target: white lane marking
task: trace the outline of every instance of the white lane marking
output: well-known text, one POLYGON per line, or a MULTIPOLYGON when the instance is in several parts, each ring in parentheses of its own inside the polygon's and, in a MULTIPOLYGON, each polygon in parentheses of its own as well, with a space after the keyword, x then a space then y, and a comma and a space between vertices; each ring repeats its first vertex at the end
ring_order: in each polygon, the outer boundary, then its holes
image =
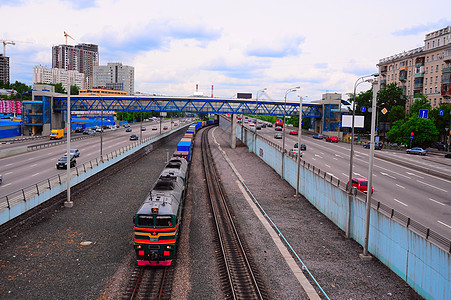
POLYGON ((434 202, 443 206, 445 206, 445 204, 431 198, 428 199, 434 202))
POLYGON ((312 157, 312 160, 316 161, 316 159, 312 157))
POLYGON ((343 156, 336 154, 335 155, 336 157, 343 158, 343 156))
POLYGON ((394 198, 395 201, 405 206, 409 206, 407 204, 403 203, 403 202, 398 200, 394 198))
POLYGON ((451 228, 451 226, 443 222, 439 221, 436 221, 439 223, 449 228, 451 228))
POLYGON ((38 165, 37 164, 33 164, 29 167, 33 167, 38 165))
POLYGON ((333 158, 335 160, 339 160, 337 158, 333 158))
POLYGON ((32 160, 36 158, 33 157, 29 157, 31 158, 26 159, 26 161, 32 160))
POLYGON ((396 179, 396 177, 395 177, 383 172, 379 172, 383 175, 389 177, 393 179, 396 179))
POLYGON ((398 184, 395 185, 399 187, 401 187, 399 188, 405 189, 405 187, 398 184))
POLYGON ((405 172, 408 174, 412 176, 413 176, 420 177, 418 178, 424 179, 424 177, 418 175, 410 172, 405 172))
POLYGON ((12 171, 10 172, 4 173, 4 175, 8 175, 14 173, 12 171))
POLYGON ((437 187, 421 181, 417 180, 417 182, 421 183, 434 188, 440 190, 444 192, 448 192, 448 191, 437 187))
POLYGON ((327 164, 324 165, 328 167, 331 168, 331 166, 327 164))
POLYGON ((334 175, 334 174, 326 172, 327 174, 337 179, 340 179, 334 175))
POLYGON ((40 174, 41 173, 36 173, 32 175, 30 176, 36 176, 40 174))
POLYGON ((13 183, 10 183, 2 185, 4 187, 11 185, 13 183))
POLYGON ((348 176, 350 174, 341 173, 345 176, 348 176))
POLYGON ((323 157, 317 154, 315 154, 316 157, 323 158, 323 157))
POLYGON ((14 164, 12 163, 8 164, 4 166, 10 166, 14 164))
POLYGON ((362 176, 361 177, 363 176, 359 173, 354 172, 353 171, 354 175, 358 176, 362 176))

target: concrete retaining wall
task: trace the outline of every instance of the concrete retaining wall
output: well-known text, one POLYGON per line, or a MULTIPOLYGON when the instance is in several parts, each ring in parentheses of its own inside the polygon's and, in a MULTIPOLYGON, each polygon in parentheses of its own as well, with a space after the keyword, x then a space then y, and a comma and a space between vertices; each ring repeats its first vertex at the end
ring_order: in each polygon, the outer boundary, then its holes
MULTIPOLYGON (((372 208, 370 216, 369 252, 407 282, 414 290, 427 299, 451 299, 451 257, 450 253, 440 248, 413 231, 380 212, 372 208)), ((364 236, 365 214, 365 203, 321 177, 311 170, 301 166, 300 173, 299 191, 319 210, 344 231, 349 230, 351 237, 363 246, 364 236), (350 229, 347 224, 350 215, 350 229)), ((254 141, 254 134, 245 129, 243 142, 257 155, 277 172, 281 174, 281 150, 257 136, 257 142, 254 141)), ((295 188, 297 175, 297 163, 293 158, 286 156, 284 160, 285 169, 282 177, 295 188)), ((230 131, 230 124, 228 120, 220 117, 220 127, 230 131)), ((242 126, 237 126, 236 131, 237 138, 241 138, 242 126)))

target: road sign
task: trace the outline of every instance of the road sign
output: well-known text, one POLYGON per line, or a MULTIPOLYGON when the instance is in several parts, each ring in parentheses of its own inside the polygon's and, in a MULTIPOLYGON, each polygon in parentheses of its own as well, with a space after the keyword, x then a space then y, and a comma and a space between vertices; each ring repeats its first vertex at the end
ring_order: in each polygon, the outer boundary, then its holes
POLYGON ((363 107, 360 108, 361 112, 365 112, 366 111, 366 107, 361 106, 363 107))
POLYGON ((412 140, 413 139, 413 135, 409 138, 412 140))
POLYGON ((426 109, 420 109, 419 112, 419 118, 422 118, 427 119, 428 117, 428 110, 426 109))
POLYGON ((381 111, 384 115, 389 111, 385 108, 384 107, 381 111))
POLYGON ((439 110, 439 116, 443 116, 444 114, 444 110, 439 110))
POLYGON ((414 132, 411 132, 411 136, 415 135, 414 134, 414 132))

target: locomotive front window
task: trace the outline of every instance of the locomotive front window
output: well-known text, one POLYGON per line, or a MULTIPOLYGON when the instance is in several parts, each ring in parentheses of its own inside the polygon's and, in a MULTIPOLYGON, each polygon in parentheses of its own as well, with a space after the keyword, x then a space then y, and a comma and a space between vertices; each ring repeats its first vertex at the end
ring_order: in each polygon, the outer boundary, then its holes
POLYGON ((139 215, 141 216, 138 216, 138 225, 143 226, 153 226, 154 220, 154 216, 143 215, 139 215))
POLYGON ((172 218, 171 216, 156 216, 156 226, 160 227, 171 226, 173 225, 172 218))

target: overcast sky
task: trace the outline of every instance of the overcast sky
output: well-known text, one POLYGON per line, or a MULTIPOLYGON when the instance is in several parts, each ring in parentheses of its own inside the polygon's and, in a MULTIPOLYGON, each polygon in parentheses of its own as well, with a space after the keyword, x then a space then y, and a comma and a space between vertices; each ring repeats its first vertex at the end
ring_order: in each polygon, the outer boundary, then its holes
MULTIPOLYGON (((11 80, 32 84, 32 68, 37 65, 52 66, 51 46, 65 43, 64 30, 76 40, 67 39, 69 44, 90 43, 99 45, 100 64, 105 65, 109 62, 120 62, 135 68, 135 91, 176 96, 194 95, 196 83, 204 94, 209 96, 213 84, 215 97, 233 97, 238 92, 255 92, 267 88, 261 99, 283 99, 287 89, 297 86, 302 87, 298 93, 290 93, 287 99, 295 101, 299 95, 313 101, 321 98, 322 94, 328 92, 350 93, 358 77, 376 72, 379 59, 424 45, 424 34, 451 25, 449 0, 418 1, 392 0, 367 1, 363 0, 292 1, 240 0, 216 1, 192 0, 188 1, 118 0, 0 0, 0 39, 22 41, 6 47, 6 56, 10 56, 11 80)), ((369 85, 361 84, 358 89, 367 90, 369 85)))

